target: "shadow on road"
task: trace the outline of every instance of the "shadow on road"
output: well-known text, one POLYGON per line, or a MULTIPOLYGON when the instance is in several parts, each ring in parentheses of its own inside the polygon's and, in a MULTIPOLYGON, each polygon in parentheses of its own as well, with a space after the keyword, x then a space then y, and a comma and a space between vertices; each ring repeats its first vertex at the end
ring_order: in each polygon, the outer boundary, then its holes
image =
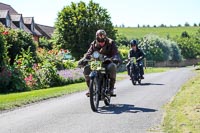
POLYGON ((143 86, 154 85, 165 85, 165 84, 153 83, 142 83, 139 85, 143 86))
POLYGON ((154 112, 158 110, 146 108, 136 107, 134 105, 124 104, 111 104, 110 106, 106 106, 100 107, 99 111, 98 112, 98 113, 109 114, 115 114, 128 113, 132 113, 147 112, 154 112))

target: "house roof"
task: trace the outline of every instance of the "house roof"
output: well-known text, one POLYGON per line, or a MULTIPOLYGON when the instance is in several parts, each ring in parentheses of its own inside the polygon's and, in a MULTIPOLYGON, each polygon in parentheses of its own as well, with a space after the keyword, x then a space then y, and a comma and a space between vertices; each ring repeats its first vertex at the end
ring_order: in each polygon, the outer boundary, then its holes
POLYGON ((7 10, 0 10, 0 18, 6 18, 9 13, 9 11, 7 10))
POLYGON ((40 24, 35 24, 35 28, 44 36, 48 38, 52 38, 51 37, 55 29, 54 27, 42 25, 40 24))
POLYGON ((9 10, 11 14, 18 14, 17 11, 14 10, 11 6, 0 2, 0 9, 3 10, 9 10))
POLYGON ((3 17, 1 18, 6 18, 7 13, 9 14, 12 21, 11 22, 11 28, 16 29, 20 29, 12 22, 19 22, 21 18, 23 22, 23 27, 24 31, 25 31, 31 34, 40 36, 44 36, 48 38, 48 39, 51 38, 52 35, 54 31, 54 27, 42 25, 40 24, 36 24, 35 22, 35 26, 34 31, 32 31, 25 25, 28 25, 32 23, 33 21, 34 23, 34 18, 32 17, 22 17, 22 14, 20 14, 16 11, 11 6, 0 2, 0 18, 3 17))
POLYGON ((23 17, 25 25, 26 24, 32 24, 33 20, 34 22, 33 17, 23 17))
POLYGON ((42 35, 35 27, 34 32, 35 34, 39 36, 43 36, 42 35))
POLYGON ((11 14, 10 17, 11 15, 11 20, 14 21, 20 21, 21 17, 22 19, 22 14, 13 14, 15 15, 11 14))
POLYGON ((14 29, 20 29, 16 26, 15 25, 11 20, 11 28, 14 29))
MULTIPOLYGON (((34 23, 34 17, 23 17, 24 23, 26 25, 31 25, 32 23, 33 21, 34 23)), ((42 35, 35 27, 33 32, 32 30, 33 34, 34 35, 42 36, 42 35)))

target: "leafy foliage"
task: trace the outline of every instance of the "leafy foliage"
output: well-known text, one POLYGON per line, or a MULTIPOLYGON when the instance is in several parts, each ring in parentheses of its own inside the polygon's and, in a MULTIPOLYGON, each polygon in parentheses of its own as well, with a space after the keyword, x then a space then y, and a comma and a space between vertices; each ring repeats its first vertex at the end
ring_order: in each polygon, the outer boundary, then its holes
POLYGON ((62 11, 58 13, 58 16, 57 21, 55 26, 56 30, 54 36, 55 41, 56 39, 56 44, 58 44, 61 48, 68 49, 71 51, 72 56, 78 59, 87 51, 91 42, 95 37, 95 34, 98 29, 104 29, 109 37, 115 39, 115 35, 116 31, 115 31, 109 16, 107 10, 103 8, 98 4, 97 3, 93 3, 93 1, 90 1, 88 5, 81 1, 82 2, 76 3, 72 2, 70 6, 65 6, 62 11))
POLYGON ((10 29, 8 33, 5 37, 7 44, 8 47, 9 45, 8 51, 8 55, 10 59, 10 63, 12 66, 14 62, 14 58, 15 59, 17 55, 19 55, 22 49, 27 50, 30 46, 30 50, 33 54, 34 59, 36 56, 36 52, 35 54, 36 48, 36 46, 30 34, 26 33, 25 31, 19 30, 14 30, 10 29))
POLYGON ((39 40, 39 45, 37 45, 41 48, 44 48, 48 50, 52 50, 53 48, 53 43, 49 40, 43 37, 42 36, 39 40))
POLYGON ((130 41, 128 40, 126 36, 119 34, 117 36, 116 43, 118 46, 123 45, 128 46, 130 41))
POLYGON ((5 37, 8 33, 8 32, 4 26, 0 23, 0 69, 1 67, 6 65, 8 61, 8 57, 7 54, 8 56, 7 50, 8 48, 7 43, 5 39, 5 37))
POLYGON ((175 61, 181 61, 182 59, 181 52, 178 46, 175 42, 162 38, 159 37, 154 35, 148 35, 141 41, 140 46, 144 51, 146 55, 147 60, 164 61, 170 60, 175 61))
POLYGON ((200 57, 200 28, 196 33, 196 34, 191 35, 186 32, 183 32, 180 37, 177 37, 174 39, 178 44, 182 52, 183 57, 186 59, 194 59, 200 57))
POLYGON ((121 59, 124 60, 128 58, 129 49, 130 48, 124 45, 120 45, 118 48, 120 55, 121 59))

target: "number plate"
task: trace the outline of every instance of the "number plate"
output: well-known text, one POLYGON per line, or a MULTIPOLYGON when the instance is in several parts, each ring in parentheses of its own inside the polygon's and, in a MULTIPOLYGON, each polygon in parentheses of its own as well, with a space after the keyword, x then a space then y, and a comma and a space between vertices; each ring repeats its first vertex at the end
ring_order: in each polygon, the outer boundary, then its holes
POLYGON ((97 70, 101 69, 101 62, 99 61, 92 61, 90 65, 91 70, 97 70))

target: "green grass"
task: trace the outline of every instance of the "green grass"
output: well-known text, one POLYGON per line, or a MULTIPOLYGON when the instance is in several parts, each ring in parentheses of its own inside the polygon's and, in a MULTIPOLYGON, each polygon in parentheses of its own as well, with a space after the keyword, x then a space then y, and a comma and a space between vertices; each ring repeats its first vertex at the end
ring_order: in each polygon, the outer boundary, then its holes
POLYGON ((144 69, 144 73, 151 73, 164 72, 172 69, 176 69, 174 68, 170 68, 166 67, 158 68, 149 67, 146 69, 144 69))
POLYGON ((137 28, 134 27, 130 28, 116 28, 118 31, 118 33, 123 35, 126 36, 129 40, 135 38, 143 38, 145 35, 150 34, 155 34, 161 37, 162 37, 166 38, 168 35, 173 38, 173 37, 178 36, 180 36, 182 32, 186 31, 190 34, 195 34, 200 27, 166 27, 160 28, 162 27, 154 28, 137 28))
MULTIPOLYGON (((175 69, 174 68, 170 68, 166 67, 158 68, 152 67, 148 67, 145 69, 144 67, 144 72, 145 74, 152 73, 163 72, 167 71, 171 69, 175 69)), ((122 72, 118 73, 120 75, 127 74, 127 71, 122 72)))
POLYGON ((64 86, 60 87, 56 87, 47 89, 36 90, 28 92, 17 93, 7 94, 3 95, 2 93, 0 96, 0 110, 4 110, 11 109, 17 107, 19 107, 23 105, 39 101, 55 97, 62 96, 62 95, 71 93, 87 89, 85 82, 84 83, 80 83, 64 86))
MULTIPOLYGON (((45 89, 37 90, 26 92, 19 93, 5 94, 0 94, 0 110, 6 110, 13 109, 17 107, 20 107, 27 104, 36 102, 51 98, 56 97, 79 91, 86 90, 87 88, 86 83, 84 82, 82 83, 80 83, 68 85, 60 87, 56 87, 45 89)), ((145 73, 160 72, 162 72, 167 70, 170 68, 149 68, 145 70, 145 73)), ((120 73, 117 74, 117 81, 123 80, 123 79, 127 78, 127 71, 120 73)))
POLYGON ((200 129, 200 70, 197 71, 197 76, 190 80, 183 86, 179 92, 175 97, 172 102, 168 104, 165 106, 166 112, 164 119, 163 126, 163 128, 164 132, 175 133, 199 133, 200 129))

